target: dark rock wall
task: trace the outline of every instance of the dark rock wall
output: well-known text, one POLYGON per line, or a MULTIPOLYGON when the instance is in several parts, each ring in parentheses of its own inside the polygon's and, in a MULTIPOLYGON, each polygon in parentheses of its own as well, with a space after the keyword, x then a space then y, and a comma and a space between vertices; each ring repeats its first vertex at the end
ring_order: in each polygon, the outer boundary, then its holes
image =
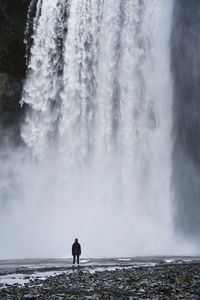
POLYGON ((175 0, 171 42, 171 66, 174 83, 174 93, 173 116, 174 121, 172 134, 174 142, 173 151, 173 173, 172 180, 174 195, 175 214, 176 226, 181 233, 188 234, 188 237, 197 237, 200 241, 199 229, 200 231, 200 0, 175 0))
POLYGON ((21 97, 23 79, 25 78, 26 69, 25 56, 24 34, 26 21, 27 10, 29 2, 28 0, 0 0, 0 141, 4 138, 10 136, 14 141, 19 141, 20 137, 19 130, 19 122, 22 111, 19 105, 19 101, 21 97))

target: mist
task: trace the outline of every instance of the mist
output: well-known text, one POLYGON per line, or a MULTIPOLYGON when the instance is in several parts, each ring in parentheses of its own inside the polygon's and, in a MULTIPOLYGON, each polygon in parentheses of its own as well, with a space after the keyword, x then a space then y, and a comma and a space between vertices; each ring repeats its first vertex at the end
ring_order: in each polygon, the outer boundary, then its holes
POLYGON ((200 7, 198 1, 176 1, 174 6, 172 30, 171 41, 171 66, 174 84, 173 121, 173 127, 172 131, 173 141, 173 153, 172 157, 173 163, 173 170, 172 181, 174 193, 174 197, 173 201, 175 208, 175 223, 177 230, 183 237, 188 239, 195 243, 199 243, 199 231, 200 219, 199 212, 200 204, 199 197, 200 193, 199 174, 199 164, 200 160, 199 151, 199 136, 200 132, 199 119, 199 112, 200 108, 199 103, 200 84, 199 65, 200 67, 199 47, 200 43, 198 35, 200 27, 199 23, 200 7))
MULTIPOLYGON (((181 77, 181 84, 178 76, 187 62, 178 55, 182 38, 176 22, 183 22, 179 15, 184 7, 177 1, 146 0, 142 1, 86 1, 44 0, 31 2, 26 34, 32 34, 32 39, 28 40, 30 52, 27 74, 20 105, 26 106, 26 113, 21 125, 21 137, 23 142, 21 146, 14 146, 9 142, 1 149, 0 206, 0 229, 1 237, 0 258, 55 257, 70 257, 72 240, 78 236, 82 246, 84 257, 102 257, 160 255, 195 255, 199 252, 196 243, 185 237, 185 233, 193 233, 193 228, 199 228, 200 220, 196 213, 199 192, 198 187, 198 170, 191 161, 198 161, 198 153, 194 139, 185 143, 185 139, 181 140, 180 127, 188 137, 192 137, 190 128, 195 136, 195 130, 186 124, 184 114, 189 111, 183 107, 186 102, 187 76, 181 77), (185 151, 189 142, 190 160, 185 151), (188 191, 188 177, 191 184, 188 191), (191 205, 187 205, 189 196, 191 205)), ((188 123, 193 124, 196 117, 194 108, 188 123)))

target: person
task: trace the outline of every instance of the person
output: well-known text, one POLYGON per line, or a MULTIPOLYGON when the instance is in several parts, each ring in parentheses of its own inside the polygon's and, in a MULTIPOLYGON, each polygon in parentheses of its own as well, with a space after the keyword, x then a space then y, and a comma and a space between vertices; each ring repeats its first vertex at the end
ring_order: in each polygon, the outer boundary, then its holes
POLYGON ((75 238, 75 240, 72 246, 73 263, 72 267, 76 266, 75 265, 75 262, 77 258, 77 260, 78 267, 80 267, 79 262, 79 257, 81 254, 81 246, 78 241, 78 238, 75 238))

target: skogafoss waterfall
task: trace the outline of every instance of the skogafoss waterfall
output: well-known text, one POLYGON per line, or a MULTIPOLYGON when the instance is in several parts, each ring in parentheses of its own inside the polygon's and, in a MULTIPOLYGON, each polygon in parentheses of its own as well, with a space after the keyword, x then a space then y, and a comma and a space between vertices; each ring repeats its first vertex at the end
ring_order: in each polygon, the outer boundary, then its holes
MULTIPOLYGON (((173 0, 31 0, 26 32, 33 32, 32 43, 28 60, 28 69, 21 104, 26 106, 26 115, 20 132, 25 145, 26 156, 23 160, 23 168, 19 171, 21 200, 15 206, 13 226, 18 234, 14 237, 18 255, 51 256, 70 255, 70 245, 74 237, 78 236, 85 251, 85 256, 125 256, 184 253, 184 245, 176 242, 173 230, 173 210, 171 182, 172 170, 172 79, 170 67, 170 41, 173 0), (25 239, 27 245, 21 248, 25 239)), ((10 256, 14 255, 10 249, 10 256)))

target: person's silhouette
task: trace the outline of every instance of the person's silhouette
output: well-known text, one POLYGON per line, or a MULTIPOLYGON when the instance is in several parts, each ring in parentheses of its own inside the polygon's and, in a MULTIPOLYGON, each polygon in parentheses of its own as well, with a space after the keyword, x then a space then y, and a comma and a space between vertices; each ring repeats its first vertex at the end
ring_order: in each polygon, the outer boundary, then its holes
POLYGON ((78 241, 78 238, 75 238, 75 240, 72 246, 73 263, 72 267, 76 266, 75 265, 76 260, 77 258, 77 263, 79 268, 79 257, 81 254, 81 246, 78 241))

